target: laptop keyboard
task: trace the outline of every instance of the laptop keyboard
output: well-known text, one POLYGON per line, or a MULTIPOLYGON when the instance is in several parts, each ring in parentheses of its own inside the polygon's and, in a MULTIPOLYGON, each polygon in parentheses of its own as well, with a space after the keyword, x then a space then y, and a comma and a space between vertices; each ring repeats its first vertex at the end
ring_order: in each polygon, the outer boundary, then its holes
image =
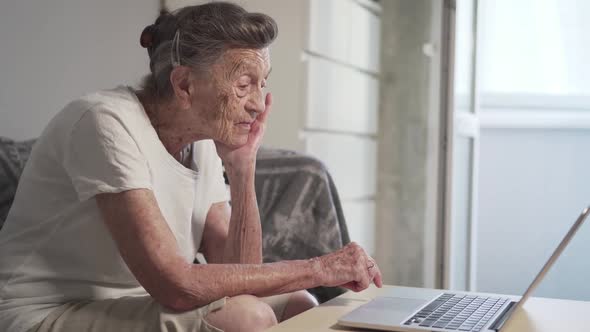
POLYGON ((411 318, 403 324, 408 325, 412 325, 416 324, 421 327, 427 327, 463 331, 480 331, 496 313, 509 299, 505 298, 487 297, 468 295, 444 293, 425 307, 411 318))

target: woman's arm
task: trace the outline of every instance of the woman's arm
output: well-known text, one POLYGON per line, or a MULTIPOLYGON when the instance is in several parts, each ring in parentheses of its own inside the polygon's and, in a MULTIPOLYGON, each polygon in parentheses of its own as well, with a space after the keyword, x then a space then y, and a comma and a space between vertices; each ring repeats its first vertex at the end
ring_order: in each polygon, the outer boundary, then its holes
POLYGON ((238 169, 240 168, 233 169, 227 166, 226 169, 230 183, 230 189, 232 202, 228 236, 225 243, 224 258, 223 263, 258 264, 262 264, 262 234, 260 218, 255 190, 254 177, 255 161, 252 161, 249 167, 238 169))
POLYGON ((177 310, 187 310, 204 305, 225 296, 232 296, 243 294, 266 296, 320 286, 345 285, 355 290, 365 289, 373 279, 378 286, 382 281, 377 268, 368 268, 374 264, 361 248, 353 244, 331 254, 310 260, 290 261, 267 264, 215 264, 195 265, 185 260, 181 255, 175 239, 159 209, 157 202, 152 192, 146 189, 138 189, 114 194, 101 194, 96 196, 97 202, 105 223, 118 247, 124 260, 141 285, 147 290, 156 301, 167 307, 177 310))
POLYGON ((246 176, 237 176, 230 171, 231 187, 232 207, 226 202, 215 203, 210 207, 206 217, 201 244, 199 249, 210 263, 262 264, 262 239, 260 217, 254 187, 254 175, 246 176))
POLYGON ((229 179, 232 204, 230 224, 224 254, 224 262, 248 264, 262 264, 262 235, 260 219, 254 184, 257 152, 260 146, 265 129, 267 118, 271 109, 272 97, 269 92, 265 97, 265 109, 252 124, 247 143, 237 148, 227 146, 220 142, 215 142, 217 153, 224 163, 226 173, 229 179))
POLYGON ((229 231, 229 226, 231 215, 231 208, 228 202, 219 202, 211 205, 211 206, 207 214, 204 227, 199 250, 204 256, 207 262, 207 263, 220 264, 224 262, 225 249, 229 231))

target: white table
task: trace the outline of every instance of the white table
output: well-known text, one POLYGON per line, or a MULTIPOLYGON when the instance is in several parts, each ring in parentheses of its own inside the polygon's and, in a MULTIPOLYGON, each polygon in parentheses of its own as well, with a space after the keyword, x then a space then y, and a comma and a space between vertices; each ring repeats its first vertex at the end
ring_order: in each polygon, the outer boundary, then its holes
MULTIPOLYGON (((508 327, 507 332, 549 332, 590 332, 590 302, 532 297, 528 300, 523 308, 515 313, 508 327)), ((304 331, 311 332, 336 331, 367 331, 367 330, 348 328, 336 325, 338 318, 378 295, 382 291, 373 286, 362 292, 358 293, 348 292, 317 307, 290 319, 268 330, 272 332, 304 331)), ((397 287, 395 286, 383 286, 387 287, 397 287)))

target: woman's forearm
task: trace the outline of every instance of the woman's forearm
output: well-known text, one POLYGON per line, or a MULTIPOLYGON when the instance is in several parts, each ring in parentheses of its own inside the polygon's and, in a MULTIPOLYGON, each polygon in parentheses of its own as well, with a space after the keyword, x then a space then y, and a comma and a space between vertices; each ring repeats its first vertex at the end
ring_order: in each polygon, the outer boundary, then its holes
POLYGON ((184 311, 210 303, 225 296, 234 296, 244 294, 248 294, 261 297, 291 292, 320 286, 321 263, 318 258, 306 260, 286 261, 264 264, 215 264, 193 265, 186 271, 184 284, 180 287, 181 291, 175 295, 174 301, 168 305, 174 309, 184 311))
POLYGON ((224 263, 252 264, 262 264, 262 235, 260 219, 254 184, 254 173, 255 165, 253 164, 246 170, 237 170, 227 169, 227 173, 230 181, 231 199, 232 206, 229 230, 224 252, 224 263))

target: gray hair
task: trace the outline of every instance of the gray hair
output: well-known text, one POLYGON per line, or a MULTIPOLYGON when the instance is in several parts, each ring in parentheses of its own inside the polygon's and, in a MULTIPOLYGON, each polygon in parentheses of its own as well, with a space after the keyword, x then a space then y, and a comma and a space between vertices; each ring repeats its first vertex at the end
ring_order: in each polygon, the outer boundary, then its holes
POLYGON ((266 47, 274 41, 278 34, 278 28, 275 20, 265 14, 248 12, 238 5, 227 2, 213 2, 205 4, 185 7, 171 13, 163 12, 154 23, 143 30, 140 41, 142 46, 147 48, 150 59, 150 74, 145 77, 141 87, 159 98, 167 99, 172 96, 172 88, 170 82, 170 73, 175 65, 183 65, 191 67, 198 72, 206 72, 222 55, 225 50, 232 48, 240 48, 261 49, 266 47))

